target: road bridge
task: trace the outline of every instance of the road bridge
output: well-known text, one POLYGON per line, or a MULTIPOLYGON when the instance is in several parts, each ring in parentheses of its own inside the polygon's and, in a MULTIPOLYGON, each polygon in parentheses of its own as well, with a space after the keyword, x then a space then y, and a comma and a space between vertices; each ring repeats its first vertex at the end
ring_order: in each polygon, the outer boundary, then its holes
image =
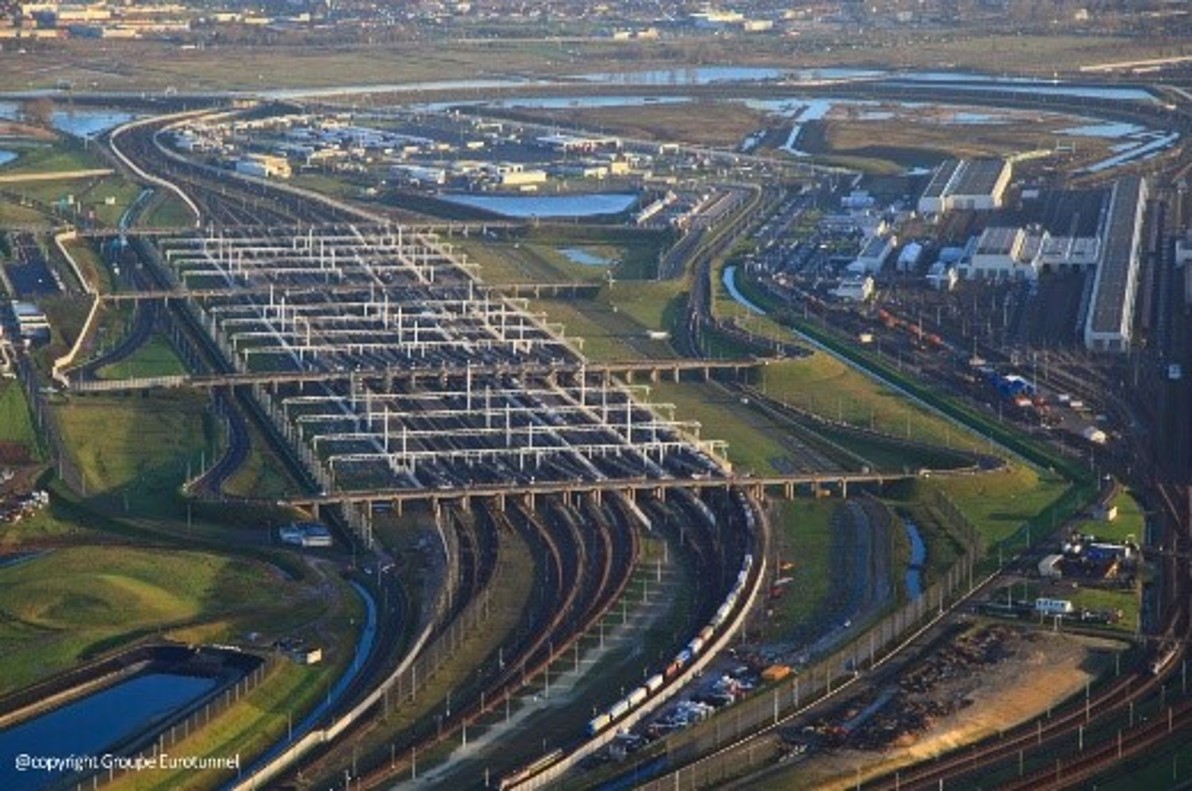
MULTIPOLYGON (((159 289, 106 293, 98 295, 99 301, 107 303, 139 303, 145 301, 185 299, 209 299, 227 297, 259 296, 267 297, 275 293, 282 293, 287 296, 305 293, 334 294, 358 294, 369 290, 368 286, 359 283, 345 284, 332 283, 280 287, 260 286, 217 288, 193 288, 159 289)), ((475 290, 517 297, 548 298, 591 298, 604 286, 600 283, 580 282, 478 284, 475 290)))
POLYGON ((665 377, 677 382, 683 372, 695 372, 705 382, 716 372, 726 372, 738 377, 769 363, 768 359, 704 360, 685 359, 626 361, 580 364, 575 362, 549 363, 508 363, 491 365, 449 366, 418 368, 386 368, 316 371, 247 372, 146 377, 117 380, 71 381, 68 389, 80 393, 127 392, 187 387, 201 389, 258 385, 272 387, 293 384, 357 381, 383 381, 388 385, 397 382, 433 382, 453 377, 516 376, 544 376, 552 379, 561 374, 591 374, 607 376, 624 376, 630 383, 638 375, 646 376, 652 381, 660 381, 665 377))
POLYGON ((780 490, 785 497, 792 498, 802 490, 814 496, 835 494, 847 498, 849 485, 878 485, 911 479, 924 475, 976 474, 974 469, 931 472, 860 472, 804 473, 784 475, 670 478, 627 478, 598 481, 547 481, 528 484, 479 484, 455 488, 397 490, 393 489, 349 491, 288 498, 278 503, 318 512, 322 508, 345 505, 368 507, 376 513, 388 508, 398 513, 407 505, 426 505, 437 508, 446 503, 456 503, 466 507, 472 499, 493 500, 502 508, 507 499, 524 500, 532 506, 537 497, 556 496, 565 499, 582 495, 599 499, 605 493, 621 493, 633 499, 637 494, 650 495, 665 501, 667 491, 680 488, 694 491, 739 488, 758 498, 767 490, 780 490))

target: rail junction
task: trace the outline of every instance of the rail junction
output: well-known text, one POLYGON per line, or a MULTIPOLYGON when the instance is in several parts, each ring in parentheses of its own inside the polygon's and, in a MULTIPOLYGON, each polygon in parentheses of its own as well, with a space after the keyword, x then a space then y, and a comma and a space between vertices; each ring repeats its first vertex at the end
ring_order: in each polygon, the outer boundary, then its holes
MULTIPOLYGON (((379 710, 388 711, 392 697, 414 700, 420 672, 425 677, 466 627, 480 623, 497 579, 504 534, 523 534, 545 576, 536 594, 541 606, 525 614, 517 643, 461 690, 457 705, 397 737, 386 754, 370 753, 353 772, 368 788, 417 773, 417 756, 497 712, 516 690, 575 647, 626 590, 643 528, 672 529, 679 518, 692 523, 690 550, 708 581, 700 590, 696 621, 714 611, 747 557, 764 555, 766 537, 752 500, 768 487, 835 486, 891 480, 890 474, 836 473, 749 478, 732 475, 716 447, 665 407, 648 407, 630 377, 742 375, 765 360, 592 363, 541 317, 530 314, 506 290, 485 288, 452 252, 440 228, 394 226, 294 192, 275 194, 259 183, 224 184, 211 170, 166 153, 154 135, 161 123, 140 123, 112 137, 121 159, 186 195, 199 223, 220 225, 218 234, 161 234, 144 262, 154 282, 142 290, 99 297, 109 301, 161 302, 205 349, 211 369, 182 377, 109 383, 72 379, 70 390, 81 393, 166 387, 234 388, 303 473, 311 490, 293 503, 337 515, 365 546, 372 544, 371 519, 377 508, 420 499, 434 504, 443 543, 444 586, 422 620, 426 627, 407 656, 374 657, 351 700, 305 748, 255 771, 252 778, 287 777, 296 765, 326 774, 345 765, 340 738, 363 745, 379 710)), ((1162 511, 1169 521, 1167 631, 1182 649, 1187 631, 1187 565, 1178 555, 1187 542, 1186 464, 1173 475, 1162 511)), ((989 751, 986 765, 969 756, 893 780, 893 787, 932 786, 1004 760, 1029 742, 1030 735, 1006 734, 1007 747, 989 751)), ((1166 683, 1167 668, 1148 682, 1143 668, 1084 705, 1084 723, 1129 705, 1166 683)), ((1077 712, 1035 730, 1037 742, 1070 734, 1082 725, 1077 712)), ((1118 757, 1162 737, 1160 722, 1116 742, 1118 757)), ((1187 705, 1166 709, 1168 735, 1188 722, 1187 705)), ((1024 787, 1063 786, 1058 768, 1053 778, 1040 769, 1024 787)), ((693 294, 692 327, 699 327, 708 295, 693 294)), ((760 563, 749 571, 750 604, 764 573, 760 563)), ((1154 108, 1128 108, 1123 114, 1156 113, 1154 108)), ((540 284, 526 288, 567 289, 569 284, 540 284)), ((1012 96, 1006 103, 1032 103, 1028 97, 1012 96)))

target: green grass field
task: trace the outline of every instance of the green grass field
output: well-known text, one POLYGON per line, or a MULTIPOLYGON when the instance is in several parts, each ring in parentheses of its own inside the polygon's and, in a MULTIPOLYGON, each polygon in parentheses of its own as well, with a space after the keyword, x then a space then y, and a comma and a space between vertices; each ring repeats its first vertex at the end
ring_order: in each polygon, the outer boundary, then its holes
MULTIPOLYGON (((344 580, 328 581, 333 593, 318 611, 319 633, 307 635, 314 641, 324 646, 325 662, 314 666, 299 666, 285 658, 278 661, 261 684, 208 725, 169 748, 173 755, 241 755, 244 761, 285 737, 291 722, 296 725, 302 717, 323 699, 334 679, 344 672, 352 658, 357 626, 363 617, 363 606, 344 580)), ((229 773, 213 770, 199 773, 181 769, 172 771, 133 772, 124 775, 110 788, 135 790, 220 787, 232 777, 229 773)))
POLYGON ((139 195, 141 190, 140 185, 118 176, 112 176, 100 180, 91 186, 80 200, 84 205, 94 210, 96 220, 104 226, 115 227, 123 214, 139 195))
POLYGON ((773 363, 765 367, 762 386, 771 398, 794 405, 827 418, 881 431, 896 436, 959 450, 977 451, 982 449, 982 443, 972 435, 955 426, 949 421, 909 401, 904 397, 827 354, 815 353, 810 357, 773 363))
POLYGON ((783 443, 783 432, 772 420, 741 403, 739 397, 730 392, 709 384, 659 382, 651 385, 650 401, 657 403, 672 403, 676 406, 675 415, 679 420, 694 420, 701 424, 700 438, 728 441, 727 455, 736 472, 750 471, 756 474, 772 474, 780 471, 790 453, 783 443))
POLYGON ((98 373, 99 378, 117 380, 141 377, 180 375, 186 373, 186 367, 166 338, 159 335, 154 335, 128 358, 101 368, 98 373))
POLYGON ((170 228, 193 227, 195 222, 195 216, 188 206, 171 193, 151 202, 150 207, 136 224, 139 227, 155 227, 170 228))
POLYGON ((63 246, 75 261, 79 269, 89 285, 97 291, 108 294, 114 290, 111 270, 103 264, 99 253, 94 244, 90 240, 82 239, 74 239, 63 242, 63 246))
POLYGON ((273 633, 279 624, 292 624, 292 612, 302 611, 301 591, 272 569, 258 563, 201 552, 90 546, 59 549, 14 567, 0 569, 0 692, 10 691, 67 668, 98 651, 111 649, 146 636, 169 637, 174 629, 200 630, 208 639, 239 639, 248 627, 273 633))
MULTIPOLYGON (((5 175, 14 175, 26 173, 54 173, 110 167, 94 150, 85 148, 79 144, 60 138, 54 145, 26 148, 23 155, 4 168, 5 175)), ((16 182, 5 187, 10 190, 20 192, 29 189, 37 190, 41 188, 16 182)))
POLYGON ((1117 518, 1112 521, 1080 520, 1073 527, 1085 534, 1091 534, 1103 541, 1121 542, 1131 537, 1140 544, 1145 538, 1145 515, 1140 504, 1128 490, 1123 487, 1110 503, 1118 508, 1117 518))
POLYGON ((200 470, 203 454, 210 459, 215 451, 217 433, 207 398, 196 393, 164 392, 137 397, 74 398, 56 407, 61 430, 72 459, 83 475, 87 496, 106 495, 126 502, 130 512, 151 513, 173 503, 177 488, 190 472, 200 470))
POLYGON ((483 281, 495 284, 518 283, 602 283, 609 272, 618 280, 649 280, 655 276, 658 258, 667 237, 659 232, 585 226, 545 226, 529 229, 524 236, 514 239, 451 239, 467 255, 468 260, 480 266, 480 276, 483 281), (575 250, 609 262, 608 266, 583 264, 569 259, 563 250, 575 250))
POLYGON ((779 641, 787 639, 794 630, 811 624, 827 605, 834 568, 832 557, 832 518, 841 506, 841 501, 798 499, 790 501, 775 501, 771 507, 771 523, 776 544, 778 568, 774 572, 781 578, 789 577, 793 580, 787 587, 788 593, 768 606, 774 614, 764 623, 768 639, 779 641))
POLYGON ((23 390, 16 379, 0 379, 0 441, 24 444, 35 459, 38 455, 39 440, 23 390))
MULTIPOLYGON (((990 543, 998 542, 1014 534, 1017 530, 1059 498, 1068 488, 1068 483, 1057 476, 1040 472, 1021 463, 1012 463, 1003 469, 983 474, 945 478, 939 477, 919 482, 921 486, 935 488, 945 493, 963 514, 969 518, 978 532, 990 543)), ((1041 539, 1044 535, 1032 535, 1032 542, 1041 539)), ((1048 526, 1059 529, 1059 524, 1048 526)))
POLYGON ((298 492, 300 488, 285 471, 283 464, 266 445, 266 441, 254 424, 249 422, 249 430, 252 449, 244 463, 225 483, 224 491, 231 496, 262 498, 273 500, 298 492))

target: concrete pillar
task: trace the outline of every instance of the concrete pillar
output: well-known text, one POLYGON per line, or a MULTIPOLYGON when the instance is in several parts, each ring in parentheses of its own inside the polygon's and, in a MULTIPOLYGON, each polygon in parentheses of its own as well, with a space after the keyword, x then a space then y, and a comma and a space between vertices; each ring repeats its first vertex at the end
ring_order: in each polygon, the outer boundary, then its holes
POLYGON ((842 478, 840 481, 841 499, 847 499, 848 495, 848 483, 847 479, 842 478))

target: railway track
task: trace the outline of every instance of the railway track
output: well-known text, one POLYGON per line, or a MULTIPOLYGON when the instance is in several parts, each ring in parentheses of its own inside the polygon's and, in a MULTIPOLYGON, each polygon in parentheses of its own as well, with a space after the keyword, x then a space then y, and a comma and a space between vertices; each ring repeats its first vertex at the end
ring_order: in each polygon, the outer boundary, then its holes
POLYGON ((606 613, 627 586, 637 554, 636 532, 625 518, 612 518, 597 506, 581 510, 556 502, 548 509, 549 519, 539 511, 519 508, 511 517, 493 510, 485 519, 501 529, 517 531, 531 547, 535 560, 537 605, 529 609, 513 632, 514 638, 503 645, 499 660, 491 656, 481 664, 481 680, 461 696, 454 695, 450 712, 438 717, 432 729, 429 722, 398 740, 402 745, 400 753, 376 752, 362 761, 358 781, 363 788, 373 788, 413 771, 418 756, 451 739, 496 710, 540 676, 606 613))

